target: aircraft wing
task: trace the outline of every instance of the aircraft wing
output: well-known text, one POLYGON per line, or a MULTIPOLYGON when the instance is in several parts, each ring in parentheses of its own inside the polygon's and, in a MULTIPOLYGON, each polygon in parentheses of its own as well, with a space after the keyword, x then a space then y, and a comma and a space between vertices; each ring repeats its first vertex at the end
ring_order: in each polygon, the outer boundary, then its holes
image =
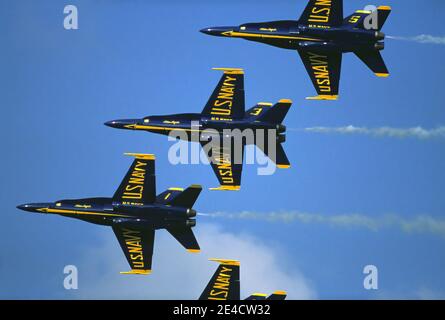
POLYGON ((214 118, 231 118, 238 119, 243 118, 245 109, 244 78, 244 72, 242 69, 214 68, 214 70, 222 70, 224 73, 202 112, 202 115, 214 118))
POLYGON ((337 100, 338 96, 342 58, 342 52, 328 52, 306 51, 299 51, 300 56, 319 96, 306 98, 312 100, 337 100))
POLYGON ((315 27, 320 26, 337 26, 342 24, 343 18, 343 0, 310 0, 298 22, 304 24, 315 27))
POLYGON ((213 139, 211 142, 201 142, 203 148, 209 160, 213 170, 217 177, 221 187, 210 189, 213 190, 225 190, 236 191, 240 190, 244 151, 244 143, 239 143, 237 146, 233 138, 228 139, 218 138, 219 143, 215 143, 213 139))
POLYGON ((125 154, 135 157, 134 161, 113 197, 113 201, 136 204, 153 203, 156 198, 156 189, 155 166, 155 155, 139 154, 125 154))
POLYGON ((240 300, 240 263, 234 260, 210 259, 211 261, 215 261, 220 263, 220 264, 204 290, 200 296, 199 300, 240 300))
POLYGON ((154 244, 155 230, 151 229, 136 229, 117 226, 113 226, 113 230, 132 270, 128 272, 120 272, 123 274, 147 274, 151 273, 153 249, 154 244))

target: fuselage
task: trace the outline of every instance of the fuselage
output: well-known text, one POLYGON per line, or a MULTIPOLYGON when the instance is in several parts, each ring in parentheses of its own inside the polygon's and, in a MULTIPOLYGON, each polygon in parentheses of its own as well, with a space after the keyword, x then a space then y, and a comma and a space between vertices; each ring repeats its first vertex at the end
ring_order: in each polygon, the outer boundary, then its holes
POLYGON ((292 20, 285 20, 283 21, 277 21, 257 23, 249 23, 236 27, 214 27, 202 29, 201 32, 211 35, 217 36, 242 38, 251 41, 259 42, 278 47, 293 50, 322 50, 346 52, 350 52, 360 50, 382 50, 384 46, 383 42, 379 42, 384 39, 385 35, 381 32, 374 30, 368 30, 346 26, 331 27, 331 26, 311 24, 302 24, 298 21, 292 20))
POLYGON ((164 135, 169 135, 177 137, 184 140, 193 141, 199 141, 206 140, 210 136, 218 135, 219 136, 230 136, 241 133, 247 129, 253 130, 254 134, 258 130, 264 130, 266 136, 269 130, 278 130, 278 133, 283 133, 285 129, 284 125, 260 121, 250 118, 236 119, 232 119, 228 117, 220 116, 207 117, 197 113, 190 113, 186 114, 179 114, 160 116, 151 116, 140 119, 115 120, 104 123, 108 126, 121 129, 138 130, 146 131, 164 135))
POLYGON ((62 200, 52 203, 43 203, 27 204, 19 206, 20 209, 31 212, 50 214, 55 214, 66 217, 77 219, 91 223, 107 226, 117 226, 132 228, 140 228, 159 229, 178 226, 182 227, 187 226, 192 227, 197 223, 192 218, 196 216, 196 211, 189 209, 171 206, 158 203, 145 204, 126 202, 115 202, 110 198, 85 198, 87 199, 66 200, 62 200))

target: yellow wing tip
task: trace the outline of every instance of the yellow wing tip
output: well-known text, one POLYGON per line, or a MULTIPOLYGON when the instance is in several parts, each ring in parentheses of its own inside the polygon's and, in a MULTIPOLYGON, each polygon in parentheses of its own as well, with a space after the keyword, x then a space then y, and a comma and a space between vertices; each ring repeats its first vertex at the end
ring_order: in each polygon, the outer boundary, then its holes
POLYGON ((124 153, 124 155, 136 157, 134 158, 138 159, 151 160, 155 160, 156 158, 154 154, 150 154, 134 153, 124 153))
POLYGON ((305 99, 310 100, 327 100, 334 101, 338 100, 338 95, 317 95, 319 96, 308 97, 305 99))
POLYGON ((285 165, 279 164, 276 166, 280 169, 288 169, 292 166, 290 165, 285 165))
POLYGON ((267 297, 267 294, 261 293, 254 293, 250 296, 263 297, 267 297))
POLYGON ((214 258, 210 258, 209 261, 212 261, 217 262, 224 265, 229 265, 240 266, 240 262, 238 260, 222 259, 214 258))
POLYGON ((388 73, 376 73, 374 74, 378 77, 383 77, 384 78, 389 77, 390 74, 388 73))
POLYGON ((239 191, 241 187, 239 186, 219 186, 221 187, 214 188, 210 188, 211 191, 239 191))
POLYGON ((279 100, 279 103, 291 104, 294 102, 290 99, 283 99, 279 100))
POLYGON ((287 295, 287 292, 282 290, 277 290, 279 291, 274 291, 273 294, 278 295, 287 295))
POLYGON ((120 274, 129 275, 147 275, 151 274, 152 271, 150 270, 134 269, 130 270, 132 271, 124 272, 120 272, 120 274))
POLYGON ((357 10, 354 12, 364 14, 370 14, 373 12, 369 10, 357 10))
POLYGON ((212 70, 224 71, 225 74, 244 74, 244 69, 240 68, 222 68, 216 67, 218 68, 212 68, 212 70))
POLYGON ((261 106, 273 106, 273 103, 267 102, 258 102, 257 104, 261 106))
POLYGON ((199 253, 202 251, 199 249, 188 249, 186 250, 190 253, 199 253))
POLYGON ((184 191, 184 188, 170 187, 172 188, 167 189, 170 191, 184 191))
POLYGON ((391 6, 383 5, 384 6, 380 6, 379 5, 378 10, 384 10, 388 11, 392 10, 391 6))
POLYGON ((198 184, 193 184, 189 186, 189 188, 198 189, 202 189, 202 186, 198 184))

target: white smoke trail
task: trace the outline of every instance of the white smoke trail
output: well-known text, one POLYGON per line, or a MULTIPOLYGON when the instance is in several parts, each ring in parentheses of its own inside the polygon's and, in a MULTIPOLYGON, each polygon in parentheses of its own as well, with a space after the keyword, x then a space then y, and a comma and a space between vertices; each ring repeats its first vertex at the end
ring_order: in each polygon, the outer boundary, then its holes
POLYGON ((339 127, 312 127, 301 129, 287 129, 290 131, 300 131, 312 133, 327 134, 361 135, 365 135, 377 137, 405 138, 413 138, 425 140, 428 139, 441 138, 445 138, 445 126, 441 126, 433 129, 425 129, 421 127, 404 128, 382 127, 375 128, 357 127, 350 125, 349 126, 339 127))
POLYGON ((314 213, 310 213, 295 211, 291 211, 260 213, 247 211, 236 213, 218 212, 205 214, 207 217, 233 219, 267 221, 281 223, 289 223, 322 224, 334 227, 340 227, 361 228, 376 232, 386 228, 396 228, 405 233, 420 233, 440 236, 445 238, 445 219, 439 219, 426 215, 421 215, 409 218, 405 218, 395 214, 373 217, 362 214, 352 214, 326 215, 314 213))
POLYGON ((411 37, 392 36, 388 36, 385 38, 396 40, 409 41, 424 44, 430 44, 445 45, 445 37, 434 36, 432 35, 422 34, 417 36, 411 37))

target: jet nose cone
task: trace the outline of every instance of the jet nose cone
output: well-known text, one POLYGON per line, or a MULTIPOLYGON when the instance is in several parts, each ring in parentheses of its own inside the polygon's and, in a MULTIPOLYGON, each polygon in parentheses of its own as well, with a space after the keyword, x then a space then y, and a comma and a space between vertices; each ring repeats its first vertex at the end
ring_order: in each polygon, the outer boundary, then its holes
POLYGON ((17 206, 18 209, 29 212, 39 212, 43 213, 48 208, 50 204, 48 203, 31 203, 27 204, 24 204, 17 206))
POLYGON ((234 31, 236 27, 209 27, 207 28, 201 29, 200 32, 206 34, 216 36, 228 36, 230 32, 234 31))
POLYGON ((115 120, 109 121, 104 123, 104 125, 114 128, 123 129, 134 129, 134 127, 137 123, 137 120, 131 119, 126 119, 122 120, 115 120))

